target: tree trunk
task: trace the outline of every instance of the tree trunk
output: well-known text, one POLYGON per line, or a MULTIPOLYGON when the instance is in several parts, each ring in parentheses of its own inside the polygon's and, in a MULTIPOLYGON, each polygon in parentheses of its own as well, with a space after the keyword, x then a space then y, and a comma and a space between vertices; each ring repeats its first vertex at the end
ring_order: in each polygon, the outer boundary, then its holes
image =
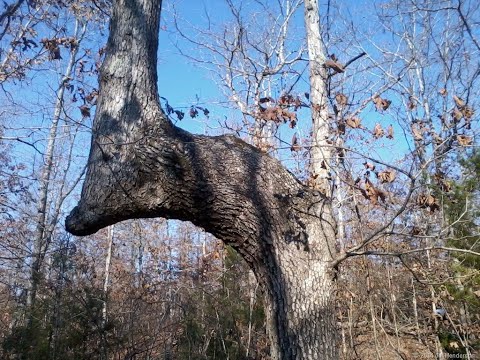
POLYGON ((66 228, 73 234, 86 235, 124 219, 160 217, 191 221, 236 249, 252 268, 265 294, 273 359, 336 359, 336 326, 333 295, 334 283, 330 263, 334 254, 331 244, 335 236, 335 225, 331 215, 330 204, 324 195, 303 185, 277 161, 234 136, 209 137, 191 134, 174 126, 165 116, 160 107, 157 92, 156 58, 161 0, 118 0, 114 4, 106 57, 100 73, 100 88, 87 173, 79 204, 66 219, 66 228))
POLYGON ((110 279, 110 274, 112 258, 112 254, 114 246, 114 225, 112 225, 107 228, 107 251, 105 259, 105 267, 103 289, 102 319, 101 335, 102 339, 102 359, 108 359, 107 340, 106 328, 108 321, 108 305, 109 297, 108 295, 110 279))
POLYGON ((329 110, 327 94, 327 87, 328 73, 325 67, 326 55, 326 50, 321 36, 320 29, 319 8, 317 0, 305 0, 304 9, 305 28, 306 28, 309 59, 310 75, 310 92, 312 123, 312 146, 310 160, 310 171, 315 177, 316 187, 329 197, 331 196, 330 175, 330 166, 332 159, 331 152, 331 147, 328 143, 330 135, 330 130, 328 122, 329 116, 329 110))
MULTIPOLYGON (((54 170, 55 163, 54 154, 57 137, 58 127, 61 116, 64 109, 64 96, 66 87, 76 64, 79 44, 71 50, 69 61, 56 94, 56 100, 55 107, 45 152, 44 161, 39 188, 39 194, 36 206, 37 210, 36 227, 34 234, 32 256, 32 261, 27 298, 27 306, 32 309, 35 304, 38 286, 42 276, 42 269, 45 256, 48 250, 53 232, 60 210, 60 206, 55 207, 56 213, 52 214, 52 217, 55 221, 50 224, 48 214, 51 203, 49 201, 52 174, 54 170)), ((75 39, 81 40, 85 32, 86 25, 80 23, 77 19, 75 27, 75 39)), ((65 196, 59 193, 59 199, 57 199, 57 204, 61 204, 65 196)))

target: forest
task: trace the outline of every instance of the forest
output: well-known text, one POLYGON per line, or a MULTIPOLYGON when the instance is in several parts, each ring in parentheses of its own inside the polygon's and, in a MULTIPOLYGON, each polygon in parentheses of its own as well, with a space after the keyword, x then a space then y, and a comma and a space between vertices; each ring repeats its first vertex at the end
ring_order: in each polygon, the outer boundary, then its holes
POLYGON ((102 360, 179 359, 281 360, 356 359, 477 359, 480 355, 480 181, 479 121, 480 89, 480 3, 475 0, 200 0, 4 0, 0 5, 0 359, 96 359, 102 360))

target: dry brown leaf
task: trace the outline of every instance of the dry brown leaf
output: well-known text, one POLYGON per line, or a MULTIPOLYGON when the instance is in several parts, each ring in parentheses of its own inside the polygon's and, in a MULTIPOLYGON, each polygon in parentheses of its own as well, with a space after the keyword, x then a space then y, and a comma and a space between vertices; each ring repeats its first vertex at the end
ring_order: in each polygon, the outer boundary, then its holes
POLYGON ((391 101, 386 99, 381 98, 380 96, 375 96, 377 97, 374 97, 373 101, 375 104, 377 110, 380 111, 387 110, 389 107, 391 103, 391 101))
POLYGON ((473 116, 474 114, 474 110, 471 108, 467 106, 466 106, 462 109, 462 113, 465 118, 466 119, 470 120, 473 116))
POLYGON ((396 175, 395 171, 391 170, 384 170, 386 171, 379 172, 377 175, 378 179, 379 178, 381 183, 390 183, 394 181, 396 177, 396 175))
POLYGON ((439 209, 440 208, 437 200, 433 195, 429 194, 422 194, 417 197, 417 205, 418 205, 422 208, 428 208, 432 212, 439 209))
POLYGON ((49 54, 49 59, 52 60, 57 60, 62 59, 60 52, 59 44, 62 44, 61 39, 54 38, 50 39, 44 38, 40 41, 42 43, 44 47, 48 50, 49 54))
POLYGON ((445 179, 443 179, 439 181, 439 184, 442 191, 447 192, 447 193, 451 191, 453 187, 452 184, 452 182, 445 179))
POLYGON ((347 96, 342 93, 337 93, 335 97, 337 104, 341 107, 347 105, 347 100, 348 102, 347 96))
POLYGON ((389 126, 387 129, 387 131, 386 138, 391 139, 395 138, 394 137, 394 132, 393 127, 394 126, 390 125, 389 126))
POLYGON ((363 164, 366 169, 369 170, 374 171, 375 169, 375 165, 371 163, 367 162, 364 162, 363 164))
POLYGON ((380 200, 385 203, 386 194, 382 191, 377 188, 375 188, 373 184, 367 179, 365 179, 365 186, 364 195, 373 205, 377 205, 379 200, 380 200))
POLYGON ((289 112, 288 110, 284 109, 283 108, 280 114, 281 120, 285 121, 283 122, 290 121, 296 121, 297 117, 296 113, 294 112, 289 112))
POLYGON ((262 97, 264 98, 260 98, 259 102, 261 103, 272 102, 273 104, 274 100, 274 99, 270 97, 262 97))
POLYGON ((290 150, 293 152, 294 151, 299 151, 301 150, 301 146, 299 144, 298 139, 296 133, 295 133, 292 138, 291 142, 291 146, 290 150))
POLYGON ((422 129, 416 124, 412 124, 411 127, 412 132, 413 134, 414 140, 419 141, 420 141, 424 140, 423 133, 422 129))
POLYGON ((459 122, 462 118, 463 117, 463 113, 459 110, 456 108, 454 108, 451 114, 453 119, 455 122, 459 122))
POLYGON ((407 104, 407 109, 410 110, 410 111, 415 109, 417 105, 416 104, 416 100, 413 98, 415 97, 409 96, 409 102, 407 104))
POLYGON ((197 108, 192 106, 189 111, 189 116, 192 118, 196 118, 198 116, 198 112, 197 108))
POLYGON ((337 61, 330 59, 325 62, 325 67, 329 68, 333 70, 337 73, 343 73, 345 70, 344 66, 340 63, 337 61))
POLYGON ((460 98, 455 95, 453 95, 453 97, 454 101, 458 108, 463 108, 466 104, 464 100, 460 98))
POLYGON ((278 104, 287 106, 293 103, 294 101, 294 97, 290 94, 282 94, 278 100, 278 104))
POLYGON ((446 89, 444 88, 443 88, 439 90, 439 94, 442 96, 446 96, 448 93, 446 89))
POLYGON ((436 145, 441 145, 444 141, 444 139, 440 137, 437 133, 433 132, 433 138, 435 142, 436 145))
POLYGON ((415 236, 418 235, 420 235, 422 233, 422 229, 415 226, 413 226, 411 230, 411 234, 415 236))
POLYGON ((294 106, 295 111, 299 109, 302 105, 302 102, 299 96, 297 96, 294 100, 293 104, 294 106))
POLYGON ((90 107, 87 105, 83 105, 79 107, 81 114, 84 117, 90 117, 91 113, 90 115, 90 107))
POLYGON ((361 120, 357 117, 353 117, 355 118, 348 118, 346 121, 347 126, 351 127, 352 128, 360 128, 361 126, 361 120))
POLYGON ((94 90, 88 94, 85 98, 86 101, 93 105, 95 105, 98 95, 98 91, 96 90, 94 90))
POLYGON ((457 135, 457 140, 460 146, 467 146, 472 145, 473 141, 473 139, 471 136, 463 135, 457 135))
POLYGON ((374 128, 373 132, 372 133, 375 138, 378 139, 384 136, 384 131, 379 123, 377 123, 374 128))

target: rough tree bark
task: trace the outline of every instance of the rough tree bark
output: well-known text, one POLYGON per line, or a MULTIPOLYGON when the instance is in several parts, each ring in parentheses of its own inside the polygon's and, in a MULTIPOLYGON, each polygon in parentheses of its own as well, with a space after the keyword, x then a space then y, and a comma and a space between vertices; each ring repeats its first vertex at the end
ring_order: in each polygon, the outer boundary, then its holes
POLYGON ((273 359, 336 359, 336 327, 333 297, 334 275, 330 265, 335 250, 330 246, 335 234, 335 225, 331 214, 329 201, 321 192, 310 189, 299 182, 280 162, 233 136, 210 137, 191 134, 174 126, 162 112, 157 91, 156 57, 161 0, 117 0, 114 4, 106 56, 100 75, 100 88, 87 173, 79 203, 66 220, 67 230, 76 235, 91 234, 104 227, 126 219, 159 217, 191 221, 235 248, 252 268, 265 294, 273 359))

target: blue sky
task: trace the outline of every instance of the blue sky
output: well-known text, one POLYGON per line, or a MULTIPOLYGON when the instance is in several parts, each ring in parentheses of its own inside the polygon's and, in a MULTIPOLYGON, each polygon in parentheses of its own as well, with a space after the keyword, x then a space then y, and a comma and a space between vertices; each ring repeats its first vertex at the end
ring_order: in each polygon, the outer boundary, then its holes
MULTIPOLYGON (((175 8, 181 19, 181 24, 185 25, 185 32, 191 31, 193 26, 207 27, 206 14, 219 23, 224 22, 229 13, 223 0, 207 0, 195 2, 183 0, 173 2, 165 1, 163 5, 162 22, 162 30, 160 34, 159 70, 159 89, 160 95, 166 97, 172 106, 181 108, 196 104, 197 96, 203 106, 208 107, 211 113, 209 124, 216 126, 215 119, 234 118, 239 118, 240 113, 214 104, 225 99, 218 86, 212 78, 212 74, 204 68, 193 64, 192 61, 179 54, 173 43, 179 40, 179 46, 187 51, 196 51, 191 46, 176 35, 172 20, 173 13, 171 4, 175 3, 175 8)), ((308 112, 303 112, 299 119, 298 127, 292 131, 287 125, 282 125, 280 130, 285 141, 289 142, 294 132, 298 132, 303 137, 308 136, 310 122, 308 112)), ((395 128, 395 132, 400 135, 401 129, 392 121, 385 120, 386 116, 367 109, 364 113, 366 126, 371 130, 377 121, 383 121, 384 129, 391 123, 395 128)), ((205 131, 204 118, 191 119, 187 116, 178 125, 190 131, 200 133, 205 131)), ((300 95, 309 91, 308 68, 294 90, 293 95, 300 95)), ((401 144, 397 141, 388 140, 383 143, 388 149, 381 149, 378 153, 391 157, 394 143, 397 151, 405 147, 405 143, 401 144)), ((303 8, 301 7, 297 12, 294 25, 303 33, 303 8)), ((360 50, 352 50, 351 54, 338 54, 346 61, 360 50)), ((360 8, 367 7, 368 3, 356 2, 355 7, 360 8)), ((360 23, 365 24, 366 12, 363 17, 355 18, 360 23)), ((252 2, 246 1, 241 4, 245 7, 250 6, 252 2)), ((299 41, 297 46, 301 46, 302 34, 298 35, 299 41)), ((284 156, 291 157, 289 150, 284 156)), ((190 32, 189 36, 195 37, 197 35, 190 32)), ((325 4, 321 2, 322 9, 325 10, 325 4)), ((341 5, 346 6, 348 2, 341 5)), ((351 71, 348 75, 352 75, 351 71)))
MULTIPOLYGON (((184 23, 191 23, 185 28, 192 37, 197 35, 191 31, 191 26, 207 27, 206 14, 214 21, 220 24, 225 21, 229 13, 224 0, 203 0, 199 1, 183 0, 165 0, 163 6, 158 65, 160 95, 167 98, 173 107, 188 111, 189 105, 200 105, 210 109, 210 119, 205 119, 202 115, 197 119, 191 119, 188 115, 178 125, 197 134, 207 132, 211 134, 222 131, 218 126, 217 120, 232 119, 240 119, 240 112, 216 105, 220 101, 226 101, 212 77, 212 74, 201 67, 194 65, 190 60, 179 54, 173 43, 178 40, 172 23, 173 5, 184 23), (208 129, 209 125, 217 130, 208 129)), ((37 126, 48 125, 50 120, 47 113, 38 115, 28 112, 38 107, 45 107, 51 111, 52 105, 52 96, 59 78, 55 71, 47 68, 37 73, 32 81, 25 84, 19 83, 10 87, 14 93, 21 95, 19 100, 25 104, 24 113, 19 115, 18 119, 6 119, 13 124, 29 123, 37 126)), ((380 122, 384 129, 390 124, 394 125, 396 137, 394 141, 382 139, 373 145, 371 141, 366 143, 371 148, 364 151, 370 154, 376 153, 386 161, 406 151, 407 144, 403 138, 402 130, 395 118, 398 114, 382 114, 374 111, 371 104, 361 114, 363 123, 371 132, 376 122, 380 122)), ((382 34, 382 29, 374 26, 367 18, 373 15, 373 3, 364 1, 356 2, 348 1, 339 3, 342 8, 341 14, 364 26, 361 30, 367 33, 378 36, 377 41, 388 43, 394 48, 396 41, 382 34)), ((344 25, 339 20, 333 22, 333 33, 337 32, 337 39, 331 39, 336 45, 330 49, 344 61, 361 52, 351 42, 348 32, 338 32, 344 25)), ((297 129, 292 130, 286 125, 282 125, 281 132, 284 139, 288 142, 295 131, 306 137, 310 123, 308 115, 305 111, 301 116, 297 129)), ((308 70, 294 91, 294 95, 301 94, 308 90, 308 70)), ((89 40, 93 47, 102 45, 105 40, 105 34, 98 33, 90 34, 89 40)), ((346 74, 354 79, 338 88, 342 91, 349 92, 349 86, 353 86, 359 77, 349 68, 346 74)), ((300 7, 295 23, 301 32, 303 11, 300 7)), ((32 157, 31 149, 22 145, 17 148, 28 157, 32 157)), ((352 136, 369 138, 368 132, 350 131, 352 136)), ((375 57, 380 55, 372 46, 366 43, 366 49, 375 57)), ((79 117, 78 104, 72 104, 71 115, 79 117)), ((198 50, 185 43, 180 43, 180 47, 189 51, 198 50)), ((242 6, 247 7, 255 3, 254 1, 242 1, 242 6)), ((398 105, 400 99, 393 94, 388 95, 398 105)), ((59 63, 56 69, 61 72, 64 63, 59 63)), ((368 96, 374 87, 368 90, 361 96, 368 96)), ((292 155, 287 151, 284 155, 288 158, 292 155)), ((297 37, 301 40, 303 36, 300 32, 297 37)), ((321 2, 323 12, 326 4, 321 2)), ((341 79, 340 74, 335 79, 341 79)))

